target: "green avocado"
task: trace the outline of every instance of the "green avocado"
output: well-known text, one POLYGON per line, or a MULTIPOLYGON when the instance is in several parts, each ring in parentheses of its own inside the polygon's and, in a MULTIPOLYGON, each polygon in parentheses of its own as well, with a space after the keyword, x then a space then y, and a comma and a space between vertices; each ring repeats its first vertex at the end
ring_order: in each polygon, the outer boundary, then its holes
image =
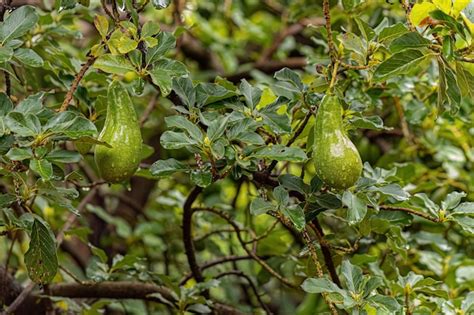
POLYGON ((315 167, 317 176, 327 185, 332 188, 343 189, 353 186, 360 176, 362 171, 362 162, 358 151, 347 135, 343 127, 343 122, 342 118, 343 110, 342 106, 338 98, 333 95, 326 95, 323 99, 316 115, 314 134, 314 146, 313 150, 315 167))
POLYGON ((104 126, 99 136, 99 140, 108 143, 111 147, 96 145, 95 150, 95 161, 102 178, 108 182, 115 183, 125 181, 135 174, 140 162, 140 155, 142 147, 142 138, 140 128, 131 98, 127 92, 118 81, 114 81, 110 86, 108 90, 108 95, 107 112, 104 126))

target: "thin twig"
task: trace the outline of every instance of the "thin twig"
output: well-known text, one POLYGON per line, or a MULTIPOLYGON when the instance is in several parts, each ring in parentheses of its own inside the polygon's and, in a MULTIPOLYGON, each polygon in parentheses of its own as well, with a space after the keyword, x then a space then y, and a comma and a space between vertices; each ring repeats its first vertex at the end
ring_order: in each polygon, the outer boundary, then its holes
MULTIPOLYGON (((303 237, 305 240, 311 255, 313 261, 316 267, 316 271, 319 278, 323 278, 323 271, 320 263, 318 257, 317 252, 308 233, 306 229, 305 228, 302 232, 303 237)), ((338 315, 338 313, 332 302, 330 301, 327 293, 323 292, 322 294, 323 298, 331 311, 332 315, 338 315)))
POLYGON ((220 229, 214 230, 202 235, 195 238, 195 241, 201 241, 213 235, 217 234, 226 233, 230 233, 235 232, 235 230, 231 228, 222 228, 224 229, 220 229))
POLYGON ((417 30, 416 29, 412 23, 409 17, 409 16, 411 12, 411 7, 408 1, 408 3, 407 4, 406 0, 400 0, 400 2, 402 6, 405 11, 406 21, 407 19, 407 24, 409 28, 409 30, 413 32, 417 30))
POLYGON ((323 12, 325 20, 325 24, 327 35, 329 53, 333 64, 336 64, 335 63, 337 59, 337 54, 333 40, 332 33, 331 23, 330 8, 329 0, 323 0, 323 12))
POLYGON ((255 237, 248 241, 245 241, 245 244, 248 244, 257 242, 267 237, 275 228, 280 221, 279 220, 275 220, 271 225, 271 226, 266 229, 262 234, 256 237, 255 237))
POLYGON ((404 115, 404 111, 400 102, 400 98, 396 96, 395 98, 394 96, 394 103, 400 122, 400 126, 402 130, 404 136, 408 142, 409 144, 413 144, 413 139, 411 134, 406 120, 404 115))
MULTIPOLYGON (((230 255, 232 256, 227 256, 216 259, 203 264, 200 266, 202 271, 221 264, 243 260, 249 260, 253 259, 252 256, 248 255, 238 256, 230 255)), ((185 275, 181 281, 180 280, 180 285, 183 285, 189 280, 193 277, 192 273, 185 275)), ((260 258, 264 259, 268 258, 268 256, 263 256, 260 258)))
POLYGON ((35 287, 37 285, 36 284, 32 282, 27 286, 22 290, 22 291, 16 298, 9 306, 2 315, 5 314, 14 314, 17 309, 29 295, 35 287))
POLYGON ((378 207, 382 210, 391 211, 400 211, 412 214, 425 219, 436 223, 440 223, 441 222, 439 218, 432 217, 431 215, 415 210, 410 208, 394 206, 386 205, 381 205, 378 207))
MULTIPOLYGON (((78 217, 78 215, 74 213, 71 213, 66 220, 66 221, 56 237, 56 246, 57 244, 58 248, 64 239, 65 232, 74 224, 78 217)), ((95 195, 97 191, 97 187, 95 187, 90 190, 86 196, 82 199, 77 208, 77 212, 79 213, 85 208, 87 204, 91 202, 95 195)))
POLYGON ((237 237, 243 248, 247 253, 250 256, 262 266, 262 267, 276 278, 289 287, 294 288, 298 288, 298 285, 293 283, 281 275, 277 272, 271 267, 261 258, 255 253, 247 248, 245 242, 242 238, 240 231, 240 228, 237 223, 233 220, 225 213, 217 209, 211 208, 194 208, 195 211, 204 211, 213 213, 219 216, 228 222, 236 231, 237 237))
POLYGON ((246 280, 250 286, 261 307, 265 310, 266 314, 273 314, 267 305, 263 302, 256 286, 250 277, 241 271, 239 270, 232 270, 230 271, 224 272, 216 276, 215 279, 218 279, 222 277, 230 275, 234 275, 246 279, 246 280))
POLYGON ((337 284, 341 288, 341 283, 336 271, 334 263, 332 259, 332 255, 330 250, 330 246, 324 238, 324 233, 322 228, 317 218, 315 218, 310 225, 314 232, 321 247, 322 252, 326 267, 327 268, 333 282, 337 284))
POLYGON ((74 79, 73 83, 72 83, 70 88, 67 93, 63 102, 58 112, 62 112, 66 111, 73 97, 73 95, 77 88, 80 82, 89 68, 90 68, 97 58, 98 57, 92 56, 94 55, 89 55, 88 59, 86 61, 82 66, 82 67, 74 79))
POLYGON ((148 104, 141 117, 140 118, 140 127, 142 127, 149 118, 151 114, 155 108, 158 102, 158 94, 154 94, 154 95, 148 104))
MULTIPOLYGON (((286 144, 287 147, 291 146, 301 134, 304 130, 307 124, 313 113, 313 111, 309 110, 304 119, 302 123, 301 123, 296 131, 286 144)), ((267 173, 272 173, 270 172, 274 169, 278 162, 277 160, 273 160, 266 170, 267 173)))

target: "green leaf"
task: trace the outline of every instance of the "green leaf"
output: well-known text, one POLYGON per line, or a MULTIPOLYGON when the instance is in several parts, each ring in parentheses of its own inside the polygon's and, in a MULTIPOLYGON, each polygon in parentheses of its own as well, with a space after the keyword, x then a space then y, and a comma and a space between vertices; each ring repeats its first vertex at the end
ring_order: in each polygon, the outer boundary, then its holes
POLYGON ((162 177, 166 177, 171 175, 177 172, 187 172, 191 169, 188 165, 177 160, 172 158, 165 160, 159 160, 153 163, 150 168, 151 173, 155 176, 162 177))
POLYGON ((457 62, 456 65, 456 78, 459 85, 460 90, 463 97, 474 98, 474 75, 469 72, 463 65, 461 62, 457 62))
POLYGON ((170 5, 171 1, 172 0, 152 0, 153 6, 157 9, 159 10, 167 8, 170 5))
POLYGON ((5 42, 22 36, 32 29, 36 24, 38 20, 38 16, 34 7, 27 5, 26 6, 22 6, 15 10, 7 17, 3 23, 0 23, 0 40, 3 46, 5 42))
POLYGON ((56 274, 58 269, 58 263, 56 251, 56 244, 54 236, 47 223, 35 217, 30 236, 31 238, 28 251, 25 254, 24 258, 30 279, 34 282, 40 284, 46 284, 52 281, 56 274))
POLYGON ((352 128, 358 128, 374 130, 378 130, 391 129, 385 127, 382 118, 378 116, 356 116, 351 119, 350 123, 352 128))
POLYGON ((200 82, 196 87, 196 101, 199 107, 210 104, 233 97, 236 95, 235 91, 228 89, 228 87, 225 87, 218 84, 205 82, 200 82))
POLYGON ((394 53, 400 52, 407 49, 415 49, 420 48, 427 47, 431 45, 431 41, 425 38, 417 32, 409 32, 397 38, 392 42, 390 46, 390 50, 394 53))
POLYGON ((108 73, 123 75, 130 71, 135 71, 134 66, 130 62, 130 61, 123 56, 117 55, 108 54, 104 54, 97 59, 94 64, 94 68, 101 70, 108 73))
POLYGON ((196 170, 191 172, 191 181, 196 185, 201 187, 205 187, 209 186, 212 182, 212 174, 210 171, 206 170, 196 170))
POLYGON ((450 210, 455 208, 459 205, 462 198, 466 197, 466 193, 462 192, 453 192, 449 194, 448 194, 445 199, 441 203, 441 208, 445 210, 450 210))
POLYGON ((437 216, 440 209, 438 205, 437 205, 424 193, 417 193, 412 200, 414 202, 419 205, 423 208, 428 210, 432 215, 437 216))
POLYGON ((281 161, 298 162, 303 162, 307 160, 307 157, 304 151, 300 148, 291 147, 287 147, 283 145, 275 145, 271 146, 265 147, 252 154, 252 157, 281 161))
POLYGON ((310 186, 304 183, 303 179, 297 176, 290 174, 285 174, 278 177, 278 180, 283 187, 290 191, 296 191, 302 194, 307 194, 310 190, 310 186))
POLYGON ((16 106, 14 110, 15 112, 19 112, 25 114, 30 113, 35 114, 39 113, 42 109, 42 100, 45 94, 44 92, 38 92, 37 94, 31 95, 24 99, 16 106))
POLYGON ((46 131, 50 131, 57 135, 63 135, 71 139, 78 139, 86 137, 93 136, 97 135, 97 130, 94 124, 89 120, 71 111, 65 111, 67 112, 62 112, 50 118, 46 123, 43 128, 46 131))
POLYGON ((374 38, 375 36, 375 32, 366 22, 361 19, 356 17, 355 19, 354 19, 363 37, 365 38, 366 42, 368 42, 374 38))
POLYGON ((171 92, 173 80, 171 80, 175 77, 186 76, 188 72, 185 65, 178 61, 166 58, 161 58, 158 62, 154 63, 153 69, 149 72, 153 83, 160 87, 162 92, 163 96, 167 96, 171 92))
POLYGON ((5 120, 6 126, 13 132, 20 136, 25 137, 32 137, 38 135, 41 131, 41 124, 39 120, 35 115, 31 114, 27 114, 25 115, 21 113, 17 112, 10 112, 7 116, 5 120))
POLYGON ((345 282, 346 285, 349 290, 355 293, 360 293, 361 288, 360 285, 362 283, 363 277, 362 269, 359 267, 352 264, 351 264, 349 260, 344 260, 341 265, 341 273, 345 282))
POLYGON ((48 161, 58 163, 76 163, 80 161, 81 159, 81 155, 77 152, 62 150, 58 149, 60 150, 55 150, 51 152, 45 157, 48 161))
POLYGON ((382 193, 382 194, 393 198, 398 201, 401 201, 408 200, 410 196, 410 194, 405 191, 397 184, 387 184, 389 185, 379 186, 372 186, 367 189, 370 191, 376 191, 382 193))
POLYGON ((431 53, 424 54, 422 51, 412 49, 408 49, 393 55, 388 59, 381 63, 377 68, 374 73, 374 78, 379 81, 392 77, 396 75, 408 73, 414 69, 421 63, 435 55, 431 53))
POLYGON ((77 4, 77 0, 59 0, 59 6, 58 11, 60 12, 64 10, 73 9, 77 4))
POLYGON ((362 3, 362 0, 342 0, 342 2, 344 9, 349 10, 351 10, 358 6, 358 5, 362 3))
POLYGON ((4 93, 0 93, 0 117, 3 116, 7 115, 13 109, 13 105, 9 97, 4 93))
POLYGON ((158 44, 152 48, 148 49, 146 56, 147 65, 151 64, 156 61, 163 57, 168 51, 176 46, 176 38, 171 33, 167 32, 160 32, 156 38, 158 42, 158 44))
POLYGON ((41 176, 44 181, 50 181, 53 175, 53 171, 52 164, 48 161, 44 159, 39 160, 35 159, 31 159, 33 160, 30 160, 29 168, 36 173, 41 176))
POLYGON ((16 58, 22 63, 28 66, 33 67, 42 67, 44 63, 43 59, 36 52, 31 49, 20 48, 15 51, 14 56, 16 58))
POLYGON ((219 116, 218 118, 212 121, 211 122, 208 127, 207 134, 210 141, 215 141, 224 134, 225 131, 227 126, 228 121, 230 116, 219 116))
POLYGON ((173 80, 172 87, 173 89, 180 98, 186 107, 190 108, 194 107, 196 100, 196 93, 193 86, 191 79, 187 77, 180 77, 178 78, 174 78, 173 80))
POLYGON ((159 33, 160 29, 160 25, 155 22, 151 21, 147 21, 143 26, 142 28, 141 35, 142 39, 144 37, 152 36, 159 33))
POLYGON ((298 205, 291 205, 293 206, 285 207, 281 208, 281 212, 293 223, 295 227, 298 231, 302 231, 305 227, 306 224, 305 219, 305 215, 303 209, 298 205))
POLYGON ((461 92, 458 84, 456 78, 454 71, 442 60, 438 62, 439 68, 439 76, 438 99, 438 105, 441 106, 445 105, 444 107, 448 109, 453 113, 457 111, 460 105, 461 101, 461 92))
POLYGON ((165 149, 177 149, 190 146, 191 145, 196 145, 199 143, 198 142, 190 138, 184 133, 182 132, 167 131, 162 134, 162 135, 160 139, 160 142, 165 149))
POLYGON ((262 94, 262 90, 258 89, 260 88, 252 87, 244 78, 241 83, 239 88, 245 99, 245 101, 248 107, 254 110, 256 106, 260 101, 262 94))
POLYGON ((260 197, 256 197, 258 198, 253 199, 250 205, 250 213, 253 215, 257 215, 264 214, 269 211, 274 210, 277 208, 271 203, 267 201, 260 197))
POLYGON ((199 143, 201 143, 202 142, 204 137, 203 132, 199 129, 200 128, 182 116, 178 115, 173 115, 175 116, 169 116, 165 118, 166 125, 170 128, 176 128, 180 129, 185 132, 194 140, 199 143))
POLYGON ((395 298, 389 296, 385 296, 378 294, 377 294, 367 298, 370 304, 378 310, 377 314, 381 311, 389 312, 385 314, 393 314, 401 310, 402 308, 395 298))
POLYGON ((463 301, 461 305, 461 308, 464 313, 464 314, 468 314, 470 312, 474 312, 474 292, 469 292, 463 301))
POLYGON ((14 194, 1 193, 3 194, 0 194, 0 208, 4 208, 8 207, 14 202, 18 199, 17 198, 14 194))
POLYGON ((4 63, 9 61, 12 58, 13 54, 13 49, 10 47, 0 47, 0 63, 4 63))
POLYGON ((380 33, 378 37, 379 42, 389 41, 399 37, 409 31, 406 26, 402 23, 396 23, 398 24, 391 25, 383 29, 380 33))
POLYGON ((452 214, 461 214, 470 215, 474 215, 474 202, 465 202, 460 204, 453 210, 452 214))
POLYGON ((283 207, 289 204, 289 194, 284 187, 280 186, 278 186, 273 189, 273 195, 279 207, 283 207))
POLYGON ((304 86, 298 73, 288 68, 284 68, 274 73, 274 78, 281 81, 285 81, 290 83, 296 87, 299 91, 303 91, 304 87, 304 86))
POLYGON ((22 148, 12 147, 5 156, 11 160, 16 161, 20 161, 34 157, 33 156, 33 154, 30 148, 22 148))
POLYGON ((304 291, 310 293, 321 293, 325 292, 332 293, 338 293, 342 295, 344 293, 342 289, 341 289, 334 283, 326 277, 322 278, 309 278, 305 280, 301 286, 304 291))
POLYGON ((291 127, 290 118, 285 114, 281 115, 276 113, 277 112, 271 112, 264 109, 263 111, 262 109, 261 115, 263 118, 264 123, 268 124, 272 131, 276 133, 277 134, 281 134, 290 133, 291 131, 291 127))
POLYGON ((350 224, 358 223, 358 222, 362 221, 365 216, 367 212, 367 204, 356 195, 349 191, 345 191, 342 197, 342 203, 348 208, 346 217, 350 224))
POLYGON ((99 260, 103 263, 107 263, 108 259, 108 257, 106 253, 103 249, 97 247, 89 243, 88 245, 90 248, 93 255, 99 258, 99 260))
POLYGON ((337 196, 330 193, 326 193, 315 197, 315 200, 317 204, 326 209, 337 209, 341 207, 342 207, 342 205, 341 201, 337 196))
POLYGON ((454 221, 458 223, 457 224, 467 232, 471 234, 474 234, 474 217, 462 216, 454 216, 454 221))

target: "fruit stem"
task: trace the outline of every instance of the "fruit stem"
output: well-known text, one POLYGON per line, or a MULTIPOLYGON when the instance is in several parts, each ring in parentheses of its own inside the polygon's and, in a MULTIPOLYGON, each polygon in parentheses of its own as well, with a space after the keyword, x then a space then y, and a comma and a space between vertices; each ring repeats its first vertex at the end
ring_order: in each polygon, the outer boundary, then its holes
POLYGON ((340 61, 338 60, 336 60, 334 64, 333 70, 332 72, 331 79, 329 87, 329 88, 330 93, 333 89, 337 80, 337 72, 339 67, 340 61))

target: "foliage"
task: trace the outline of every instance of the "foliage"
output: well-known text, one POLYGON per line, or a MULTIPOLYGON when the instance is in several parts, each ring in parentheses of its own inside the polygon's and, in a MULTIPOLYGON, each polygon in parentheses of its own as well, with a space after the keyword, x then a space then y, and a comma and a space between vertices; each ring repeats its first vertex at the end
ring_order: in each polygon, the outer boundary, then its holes
MULTIPOLYGON (((0 28, 0 69, 3 73, 4 93, 0 93, 0 256, 7 269, 0 268, 0 284, 13 294, 0 293, 0 300, 7 312, 41 313, 48 307, 62 313, 101 314, 107 310, 127 314, 201 313, 356 314, 474 314, 474 242, 474 110, 474 2, 463 0, 388 1, 374 0, 309 1, 269 0, 204 1, 188 0, 86 1, 60 0, 39 6, 2 4, 0 28), (119 81, 131 96, 143 139, 140 167, 131 179, 114 185, 101 179, 93 155, 94 150, 113 151, 106 138, 98 138, 107 116, 127 93, 114 100, 108 90, 111 83, 119 81), (338 98, 343 108, 342 127, 356 146, 364 163, 361 177, 348 189, 333 189, 315 175, 321 135, 315 137, 315 117, 322 100, 328 93, 338 98), (24 284, 24 295, 16 291, 24 284)), ((125 148, 116 154, 117 161, 130 162, 125 148)), ((121 124, 136 123, 130 113, 122 115, 121 124)))

